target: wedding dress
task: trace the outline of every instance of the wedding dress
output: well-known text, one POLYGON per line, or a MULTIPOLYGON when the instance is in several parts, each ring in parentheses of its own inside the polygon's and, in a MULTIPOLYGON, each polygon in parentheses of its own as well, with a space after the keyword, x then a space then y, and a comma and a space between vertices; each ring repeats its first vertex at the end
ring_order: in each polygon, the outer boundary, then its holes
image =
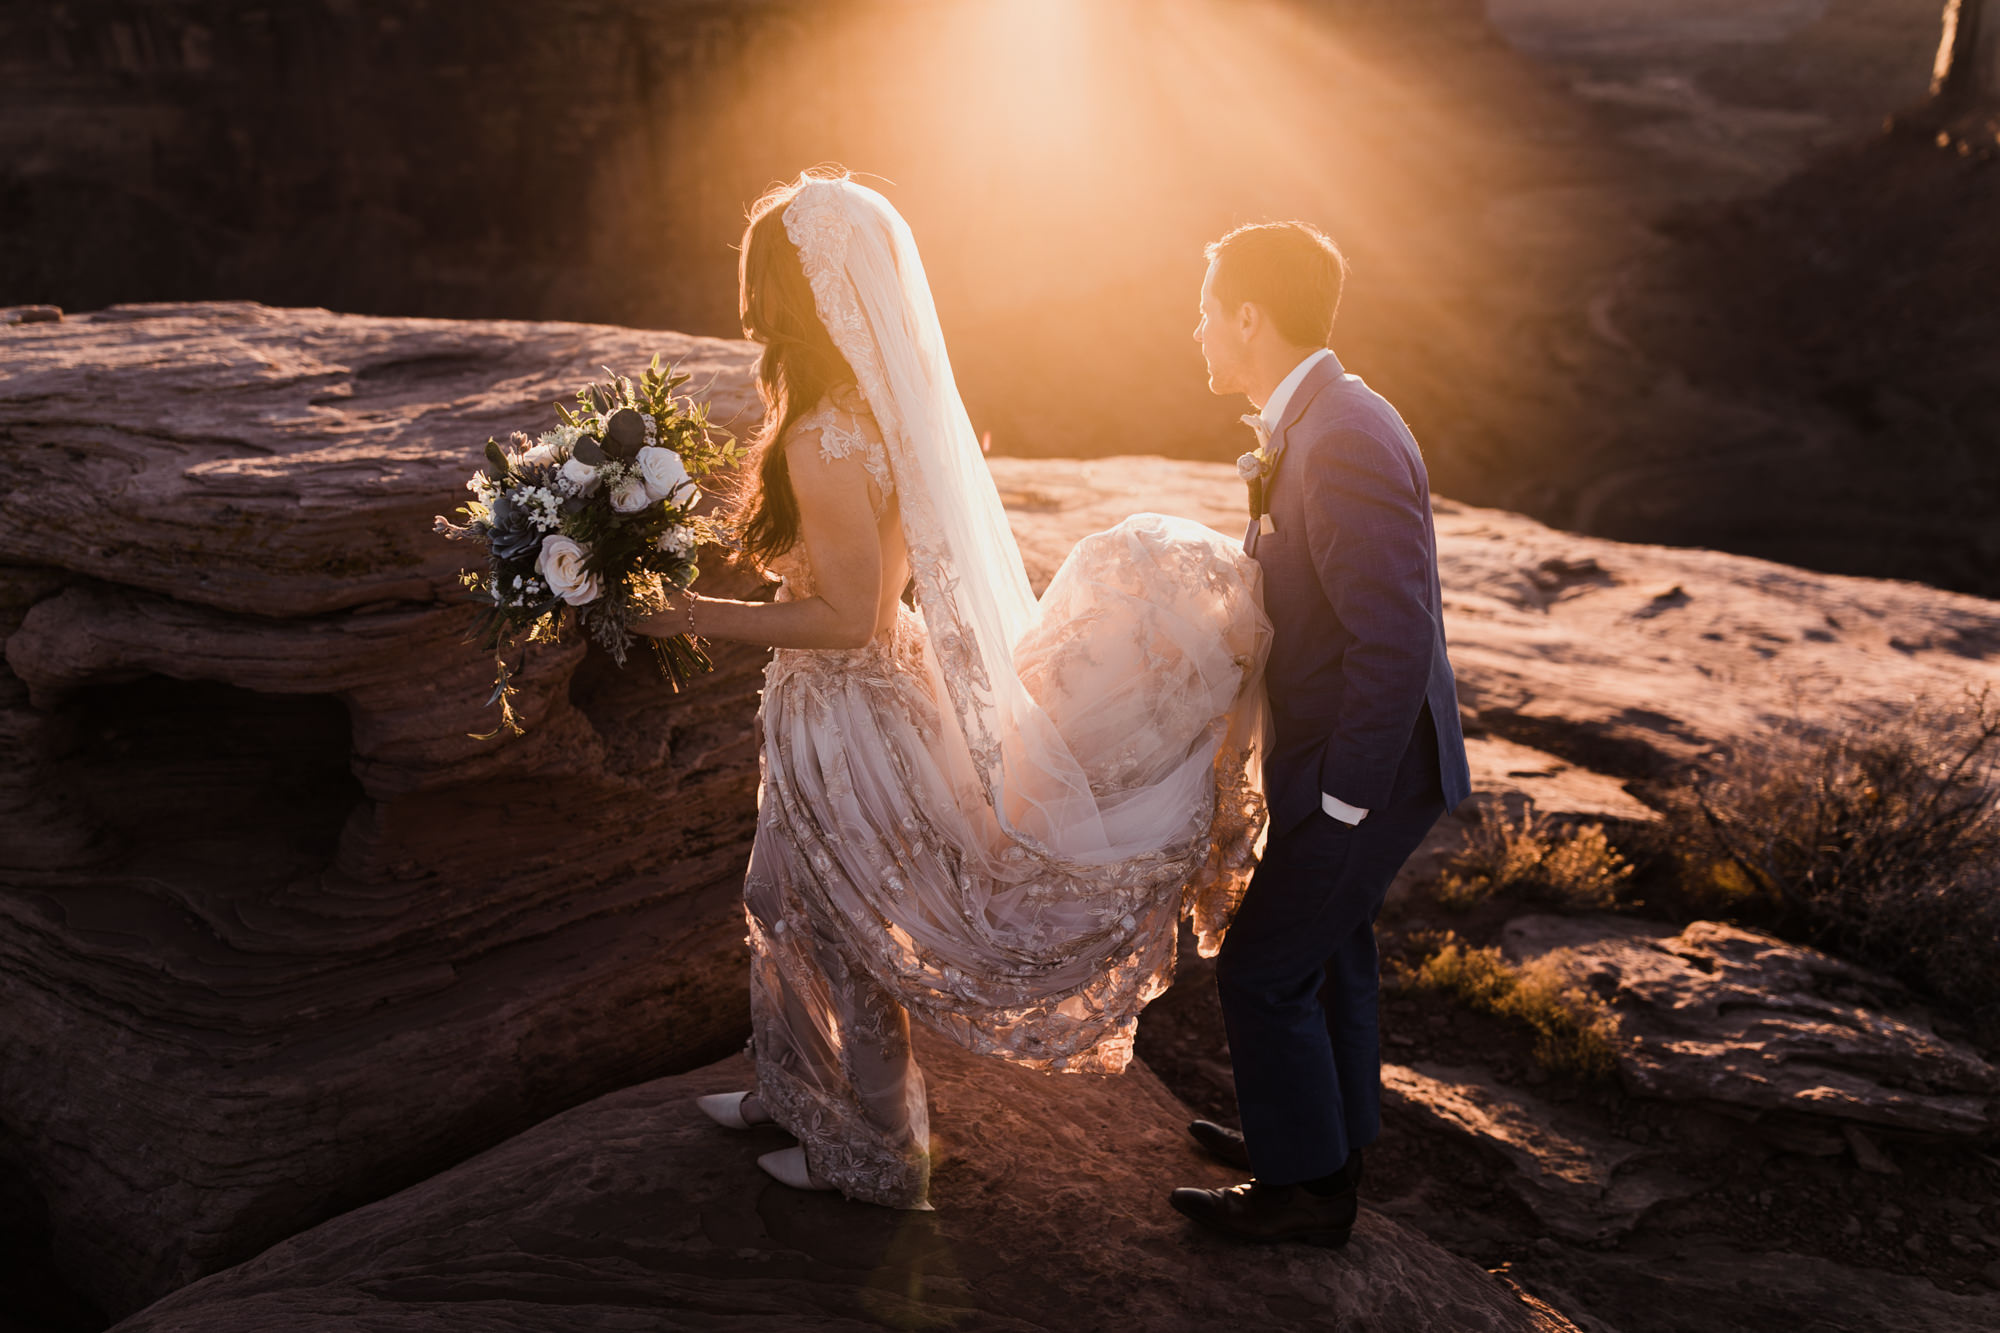
MULTIPOLYGON (((1263 724, 1262 668, 1270 636, 1256 566, 1235 543, 1192 521, 1144 513, 1080 542, 1037 601, 952 377, 927 282, 908 228, 882 195, 843 178, 808 181, 784 212, 823 321, 855 372, 862 402, 824 400, 795 424, 829 457, 861 459, 880 519, 897 504, 917 595, 888 629, 858 650, 776 650, 765 675, 758 826, 746 882, 757 1094, 772 1118, 799 1139, 814 1178, 856 1199, 903 1208, 927 1206, 928 1129, 924 1082, 909 1048, 912 1018, 976 1051, 1046 1070, 1118 1072, 1129 1062, 1138 1012, 1171 982, 1179 919, 1192 915, 1203 954, 1214 952, 1249 872, 1264 818, 1254 759, 1263 724)), ((813 595, 813 573, 801 545, 774 563, 786 599, 813 595)))

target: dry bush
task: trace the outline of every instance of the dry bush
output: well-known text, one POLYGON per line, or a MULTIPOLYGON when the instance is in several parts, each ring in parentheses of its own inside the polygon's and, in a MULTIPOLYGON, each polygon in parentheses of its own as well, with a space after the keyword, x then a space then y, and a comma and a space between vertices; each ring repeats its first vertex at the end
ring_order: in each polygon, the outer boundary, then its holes
POLYGON ((1521 967, 1508 963, 1497 948, 1471 948, 1446 932, 1441 945, 1413 968, 1401 969, 1400 985, 1446 992, 1472 1008, 1525 1024, 1535 1032, 1534 1057, 1544 1069, 1585 1079, 1602 1079, 1615 1072, 1614 1023, 1603 1003, 1587 991, 1568 982, 1548 960, 1537 960, 1521 967))
POLYGON ((1757 919, 1782 935, 1884 970, 1988 1024, 2000 1020, 2000 707, 1986 690, 1953 707, 1917 701, 1897 719, 1877 727, 1828 730, 1792 725, 1698 776, 1673 802, 1685 882, 1692 896, 1757 919))
POLYGON ((1465 911, 1498 893, 1513 892, 1569 910, 1601 910, 1616 906, 1619 892, 1634 870, 1612 845, 1602 826, 1594 823, 1563 829, 1529 808, 1517 822, 1504 814, 1489 812, 1469 832, 1465 846, 1448 861, 1445 873, 1431 893, 1448 910, 1465 911))

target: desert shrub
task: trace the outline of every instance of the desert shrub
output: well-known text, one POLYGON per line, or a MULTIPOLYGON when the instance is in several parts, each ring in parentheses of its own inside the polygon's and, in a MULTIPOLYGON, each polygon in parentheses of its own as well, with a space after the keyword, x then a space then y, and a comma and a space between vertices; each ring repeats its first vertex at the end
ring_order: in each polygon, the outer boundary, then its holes
POLYGON ((1881 969, 1980 1020, 1983 1027, 2000 1018, 2000 709, 1988 691, 1949 707, 1919 701, 1884 725, 1835 729, 1790 725, 1695 776, 1672 803, 1690 894, 1729 906, 1785 936, 1881 969))
POLYGON ((1445 872, 1431 893, 1447 910, 1464 911, 1499 893, 1514 892, 1572 910, 1606 909, 1616 905, 1619 891, 1634 871, 1612 844, 1601 825, 1593 823, 1566 829, 1528 809, 1517 821, 1503 814, 1489 813, 1469 831, 1466 843, 1446 864, 1445 872))
POLYGON ((1533 1056, 1544 1069, 1587 1079, 1601 1079, 1615 1072, 1614 1022, 1602 1002, 1589 992, 1568 982, 1550 961, 1543 959, 1517 966, 1508 962, 1496 947, 1472 948, 1447 933, 1436 950, 1396 978, 1401 985, 1445 992, 1474 1009, 1518 1022, 1535 1032, 1533 1056))

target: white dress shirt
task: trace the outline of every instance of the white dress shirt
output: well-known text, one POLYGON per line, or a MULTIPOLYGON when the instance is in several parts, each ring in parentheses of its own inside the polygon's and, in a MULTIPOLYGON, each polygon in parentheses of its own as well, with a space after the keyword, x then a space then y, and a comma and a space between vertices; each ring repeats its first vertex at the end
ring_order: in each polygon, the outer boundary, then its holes
MULTIPOLYGON (((1329 349, 1322 347, 1308 354, 1275 388, 1260 413, 1265 424, 1267 437, 1274 434, 1298 386, 1315 365, 1332 354, 1329 349)), ((1321 803, 1323 810, 1333 818, 1349 825, 1359 824, 1370 811, 1340 800, 1322 791, 1321 803)))
POLYGON ((1272 392, 1260 414, 1264 421, 1267 435, 1274 434, 1296 389, 1313 367, 1321 360, 1332 355, 1331 350, 1323 347, 1311 352, 1294 367, 1272 392))

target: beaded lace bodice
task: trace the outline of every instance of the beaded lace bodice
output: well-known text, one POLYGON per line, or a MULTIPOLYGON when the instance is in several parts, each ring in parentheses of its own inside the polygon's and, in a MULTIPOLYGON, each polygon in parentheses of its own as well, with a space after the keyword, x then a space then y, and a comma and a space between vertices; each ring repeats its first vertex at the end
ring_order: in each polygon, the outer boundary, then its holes
MULTIPOLYGON (((745 884, 753 950, 752 1014, 760 1096, 803 1146, 814 1174, 854 1198, 910 1208, 926 1194, 928 1121, 906 1034, 911 1019, 976 1051, 1041 1069, 1115 1073, 1130 1062, 1138 1012, 1172 980, 1179 919, 1192 916, 1203 952, 1213 953, 1249 871, 1263 818, 1250 755, 1262 727, 1261 671, 1270 636, 1255 565, 1236 544, 1191 521, 1141 514, 1081 541, 1037 600, 959 393, 915 242, 885 199, 848 181, 805 183, 783 215, 822 322, 856 378, 856 388, 830 395, 795 422, 786 445, 863 463, 879 523, 906 547, 918 610, 900 607, 889 629, 858 649, 776 650, 764 678, 757 838, 745 884)), ((816 592, 808 553, 801 545, 770 563, 787 601, 816 592)))

